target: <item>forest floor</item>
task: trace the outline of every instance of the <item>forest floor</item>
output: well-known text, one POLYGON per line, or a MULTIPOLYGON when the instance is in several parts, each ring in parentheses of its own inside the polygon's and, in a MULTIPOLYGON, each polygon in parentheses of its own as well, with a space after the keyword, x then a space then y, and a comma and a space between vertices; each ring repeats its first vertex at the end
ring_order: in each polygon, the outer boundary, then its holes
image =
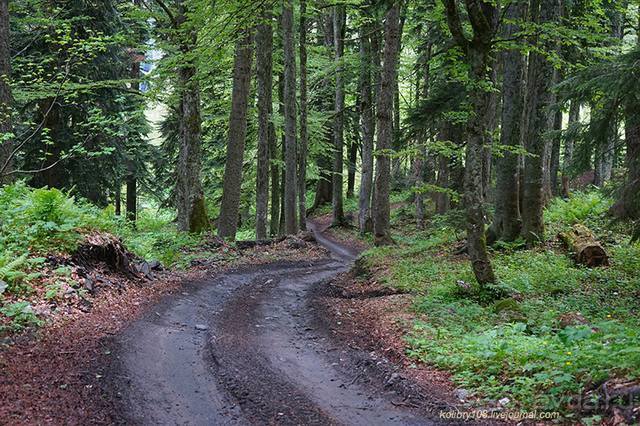
POLYGON ((194 266, 186 273, 158 273, 153 279, 138 283, 123 282, 117 289, 105 289, 88 310, 55 318, 36 332, 6 338, 0 357, 3 372, 0 417, 12 424, 52 423, 57 424, 117 423, 166 424, 381 424, 428 425, 442 423, 437 410, 454 410, 458 407, 446 383, 429 379, 430 389, 420 385, 420 378, 390 357, 384 339, 370 339, 354 333, 353 325, 373 327, 374 318, 370 317, 367 324, 342 320, 334 302, 351 298, 335 292, 336 286, 326 285, 337 276, 346 277, 359 248, 323 236, 324 225, 320 222, 316 239, 330 251, 295 237, 274 245, 246 250, 227 261, 191 261, 194 266))
POLYGON ((180 234, 167 234, 166 227, 139 221, 138 229, 121 239, 148 258, 159 256, 171 271, 132 255, 133 273, 114 272, 107 264, 91 262, 90 254, 115 241, 108 234, 90 233, 79 246, 82 256, 54 254, 40 259, 36 250, 18 263, 5 263, 1 272, 10 286, 3 299, 0 348, 0 423, 15 424, 185 424, 459 424, 461 416, 490 415, 508 424, 547 424, 548 420, 522 418, 533 413, 558 413, 557 424, 633 424, 639 412, 634 398, 640 387, 638 310, 637 306, 640 246, 607 220, 608 200, 595 192, 552 203, 545 214, 549 235, 543 246, 527 251, 519 242, 490 249, 500 283, 487 289, 475 287, 463 246, 463 235, 457 213, 431 217, 423 230, 416 228, 411 204, 397 196, 391 213, 395 246, 373 248, 370 237, 361 238, 355 227, 333 228, 325 210, 309 222, 318 245, 306 234, 243 250, 211 237, 191 241, 180 234), (611 266, 600 268, 579 267, 554 235, 575 223, 583 223, 591 228, 610 254, 611 266))
MULTIPOLYGON (((625 226, 612 226, 607 214, 611 201, 596 192, 577 193, 569 200, 555 200, 545 211, 547 234, 543 245, 527 250, 521 241, 491 247, 491 254, 499 281, 496 285, 483 288, 476 286, 464 248, 464 219, 457 210, 443 216, 430 216, 422 229, 416 228, 414 206, 409 202, 396 202, 391 211, 392 234, 396 244, 389 247, 374 247, 369 236, 361 237, 356 227, 328 228, 327 235, 365 250, 351 272, 342 275, 329 286, 328 313, 349 326, 341 331, 348 339, 382 350, 386 358, 408 368, 410 376, 429 387, 439 384, 438 396, 454 395, 452 402, 466 412, 490 412, 497 416, 510 416, 513 423, 556 423, 593 425, 597 424, 616 425, 637 424, 640 414, 638 399, 640 392, 640 336, 638 298, 640 244, 632 241, 625 226), (610 266, 590 268, 579 265, 556 235, 578 223, 588 226, 609 254, 610 266)), ((346 203, 349 218, 357 215, 350 205, 346 203)), ((330 222, 330 216, 322 213, 319 221, 330 222)))

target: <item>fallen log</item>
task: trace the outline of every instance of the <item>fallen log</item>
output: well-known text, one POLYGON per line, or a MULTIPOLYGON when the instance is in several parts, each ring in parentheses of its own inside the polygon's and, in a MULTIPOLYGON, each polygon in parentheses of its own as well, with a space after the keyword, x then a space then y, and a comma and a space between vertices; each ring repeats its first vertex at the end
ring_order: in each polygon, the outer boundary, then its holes
POLYGON ((602 246, 596 239, 592 232, 586 226, 579 224, 575 224, 569 231, 560 233, 559 237, 564 243, 570 251, 574 253, 575 261, 588 267, 609 266, 609 259, 607 254, 602 246))

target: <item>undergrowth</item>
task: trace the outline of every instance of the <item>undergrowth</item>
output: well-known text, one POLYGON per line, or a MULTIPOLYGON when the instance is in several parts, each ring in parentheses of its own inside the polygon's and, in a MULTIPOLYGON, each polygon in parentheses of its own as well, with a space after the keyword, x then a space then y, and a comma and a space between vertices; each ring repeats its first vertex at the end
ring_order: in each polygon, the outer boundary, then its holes
POLYGON ((406 337, 410 356, 452 372, 457 385, 470 391, 486 403, 507 397, 511 405, 518 408, 561 411, 567 419, 577 415, 568 407, 573 398, 613 378, 628 380, 640 378, 640 314, 637 303, 640 292, 640 245, 631 243, 622 228, 613 232, 606 214, 611 202, 596 192, 575 194, 570 200, 554 200, 544 214, 550 242, 558 232, 576 223, 584 223, 605 241, 612 263, 611 267, 590 269, 576 265, 570 256, 556 241, 532 250, 524 250, 519 243, 503 245, 491 253, 499 283, 489 288, 477 288, 466 256, 456 254, 459 231, 454 213, 433 219, 426 230, 418 230, 405 220, 401 212, 394 215, 397 246, 373 249, 364 254, 363 263, 388 285, 412 293, 414 297, 413 309, 417 318, 413 331, 406 337))
MULTIPOLYGON (((39 321, 27 299, 42 282, 40 272, 47 256, 65 256, 73 253, 86 234, 93 232, 108 232, 120 237, 127 248, 142 259, 159 261, 167 267, 187 267, 192 258, 203 255, 201 247, 203 236, 178 232, 173 222, 174 214, 166 210, 149 208, 142 210, 134 227, 121 217, 116 216, 112 207, 102 209, 57 189, 35 189, 20 182, 0 188, 0 315, 10 319, 10 329, 17 330, 32 325, 38 325, 39 321)), ((57 288, 47 288, 45 293, 55 297, 57 288)))

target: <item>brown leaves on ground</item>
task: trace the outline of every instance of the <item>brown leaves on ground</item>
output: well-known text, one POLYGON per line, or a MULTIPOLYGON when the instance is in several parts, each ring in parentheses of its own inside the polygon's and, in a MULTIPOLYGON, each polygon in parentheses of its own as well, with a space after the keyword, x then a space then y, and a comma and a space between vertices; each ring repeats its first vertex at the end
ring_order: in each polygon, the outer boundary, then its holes
POLYGON ((164 297, 181 289, 181 282, 219 273, 226 268, 247 264, 266 263, 277 260, 307 260, 326 256, 326 251, 316 245, 287 238, 279 243, 238 252, 232 246, 219 245, 220 255, 215 262, 198 264, 187 273, 160 272, 152 274, 153 280, 114 272, 105 264, 97 264, 90 271, 74 265, 69 273, 62 276, 53 272, 58 266, 69 264, 69 258, 57 256, 51 258, 44 267, 42 281, 30 298, 34 306, 48 306, 46 325, 39 329, 0 340, 0 423, 13 425, 28 424, 108 424, 112 422, 113 400, 109 384, 105 382, 105 373, 111 362, 110 339, 164 297), (70 291, 57 300, 47 300, 44 296, 46 285, 55 281, 63 281, 70 291), (75 288, 86 283, 85 277, 90 277, 96 287, 90 292, 75 288))

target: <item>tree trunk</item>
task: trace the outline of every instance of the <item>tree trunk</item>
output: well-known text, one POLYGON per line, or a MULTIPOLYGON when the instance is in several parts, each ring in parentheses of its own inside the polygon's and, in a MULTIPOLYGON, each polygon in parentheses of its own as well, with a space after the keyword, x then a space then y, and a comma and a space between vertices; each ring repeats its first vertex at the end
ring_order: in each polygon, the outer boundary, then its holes
POLYGON ((359 217, 358 221, 361 235, 372 231, 371 214, 371 200, 373 181, 373 159, 374 137, 374 116, 372 94, 372 80, 371 76, 372 66, 372 51, 370 39, 368 34, 371 29, 371 25, 363 24, 360 28, 359 34, 360 38, 360 111, 362 147, 362 157, 361 174, 359 198, 359 217))
POLYGON ((12 112, 13 99, 10 85, 11 81, 11 64, 10 41, 10 20, 8 6, 8 0, 0 0, 0 133, 3 137, 0 143, 0 185, 10 182, 13 176, 9 175, 14 169, 14 164, 13 151, 14 147, 13 138, 5 136, 13 132, 11 116, 12 112))
MULTIPOLYGON (((617 201, 612 208, 612 212, 616 217, 621 218, 636 220, 640 219, 640 105, 636 100, 625 105, 625 132, 626 162, 627 172, 624 185, 617 201)), ((639 13, 636 30, 637 40, 636 39, 637 47, 640 47, 640 15, 639 13)), ((637 227, 635 237, 639 237, 637 227)))
POLYGON ((300 0, 300 21, 299 44, 300 72, 300 114, 299 118, 300 130, 300 134, 298 150, 298 205, 299 225, 301 230, 306 230, 306 175, 308 142, 307 105, 308 100, 307 75, 307 48, 306 43, 307 33, 306 0, 300 0))
POLYGON ((226 154, 226 159, 223 183, 223 190, 218 227, 218 235, 223 238, 235 239, 238 225, 238 217, 242 184, 243 158, 246 135, 248 100, 251 82, 252 44, 252 35, 250 29, 245 29, 236 42, 235 51, 233 77, 232 102, 229 123, 229 136, 226 154))
POLYGON ((580 224, 576 224, 567 232, 560 233, 560 238, 574 255, 577 263, 590 267, 605 266, 609 265, 608 255, 600 243, 595 238, 589 229, 580 224))
POLYGON ((293 9, 292 0, 283 0, 282 24, 283 30, 284 65, 284 110, 285 144, 284 149, 285 159, 284 217, 286 234, 296 234, 298 230, 298 220, 296 196, 297 190, 297 159, 296 146, 297 142, 296 125, 296 58, 295 60, 293 9))
MULTIPOLYGON (((179 126, 180 138, 180 146, 177 170, 176 194, 177 202, 177 221, 178 227, 181 231, 200 232, 207 229, 209 225, 201 179, 201 130, 200 91, 196 76, 197 71, 190 57, 196 44, 196 32, 189 30, 188 41, 181 44, 181 52, 186 63, 179 67, 178 75, 180 100, 180 122, 179 126)), ((182 28, 186 23, 186 10, 183 4, 179 5, 180 12, 177 18, 178 28, 182 28)))
MULTIPOLYGON (((563 198, 568 198, 570 194, 569 181, 573 165, 574 147, 573 135, 569 135, 564 141, 564 151, 562 163, 562 188, 561 193, 563 198)), ((568 129, 572 130, 574 126, 578 125, 580 120, 580 103, 572 99, 570 106, 568 120, 568 129)))
MULTIPOLYGON (((278 149, 274 123, 270 121, 269 126, 269 154, 271 181, 271 193, 270 216, 269 234, 273 237, 279 235, 280 211, 280 168, 278 162, 278 149)), ((269 109, 271 116, 273 113, 273 108, 271 105, 269 109)))
POLYGON ((342 59, 344 51, 344 41, 345 11, 344 6, 336 5, 334 8, 334 30, 335 62, 337 66, 335 84, 334 133, 333 190, 332 197, 333 225, 343 225, 345 221, 343 207, 343 162, 344 140, 344 107, 345 103, 344 82, 342 59))
POLYGON ((135 223, 137 216, 137 183, 135 163, 128 159, 127 164, 128 172, 126 178, 126 217, 129 222, 135 223))
POLYGON ((120 217, 121 213, 121 185, 119 180, 115 190, 114 202, 115 206, 115 215, 120 217))
POLYGON ((355 191, 355 185, 356 165, 358 153, 359 142, 357 138, 359 135, 355 134, 349 146, 348 168, 347 191, 347 198, 353 198, 355 191))
MULTIPOLYGON (((310 210, 312 211, 320 206, 332 202, 333 188, 333 178, 332 174, 333 166, 333 156, 324 152, 319 154, 317 160, 317 164, 320 171, 320 176, 316 184, 316 191, 313 205, 310 210)), ((334 13, 327 13, 321 17, 323 33, 322 41, 325 48, 330 52, 334 47, 334 26, 333 21, 334 17, 334 13)), ((334 108, 335 96, 335 92, 331 92, 332 82, 330 78, 326 77, 323 81, 322 87, 323 87, 321 98, 323 109, 328 110, 334 108)), ((330 145, 334 145, 333 125, 327 125, 325 129, 326 142, 330 145)))
MULTIPOLYGON (((414 161, 414 165, 415 187, 419 189, 415 194, 416 222, 416 226, 420 229, 424 228, 425 216, 425 203, 424 205, 425 193, 421 188, 425 182, 425 169, 430 158, 427 148, 427 136, 425 133, 424 140, 416 139, 417 151, 414 161)), ((415 107, 419 106, 421 99, 427 99, 429 94, 430 78, 430 64, 432 47, 432 43, 430 42, 421 46, 421 54, 417 61, 415 107), (422 81, 422 91, 420 87, 422 81)), ((431 165, 430 169, 433 169, 433 165, 431 165)))
POLYGON ((444 214, 449 211, 451 206, 450 195, 446 190, 449 189, 449 165, 450 159, 446 156, 440 154, 437 156, 438 172, 435 184, 444 191, 434 193, 435 203, 435 212, 438 214, 444 214))
POLYGON ((612 208, 612 213, 619 218, 636 220, 640 219, 640 117, 640 105, 634 103, 627 105, 625 113, 625 131, 626 161, 627 173, 625 177, 625 181, 617 201, 612 208))
POLYGON ((256 65, 258 121, 258 143, 256 185, 256 239, 262 240, 267 238, 268 203, 269 195, 269 177, 270 155, 269 151, 270 145, 271 129, 272 89, 273 84, 272 67, 273 33, 271 12, 265 7, 262 13, 262 23, 257 27, 256 46, 256 65))
MULTIPOLYGON (((127 175, 126 176, 126 217, 128 221, 135 223, 137 218, 137 166, 131 154, 129 153, 126 160, 127 175)), ((138 55, 132 55, 133 59, 131 70, 131 76, 132 80, 131 89, 135 91, 139 91, 140 67, 140 59, 138 59, 138 55)))
POLYGON ((385 245, 393 242, 390 233, 390 207, 389 203, 390 181, 390 165, 389 152, 392 148, 393 140, 393 95, 397 77, 399 38, 399 21, 400 1, 396 1, 386 13, 384 27, 384 47, 380 89, 378 94, 376 111, 378 136, 377 140, 376 171, 375 189, 374 226, 375 245, 385 245))
MULTIPOLYGON (((519 237, 521 227, 519 203, 518 154, 509 150, 522 146, 522 116, 524 97, 523 85, 525 64, 523 54, 517 49, 506 50, 501 56, 503 73, 502 107, 500 145, 507 148, 501 157, 496 158, 495 163, 496 174, 495 213, 494 219, 488 234, 489 243, 497 240, 512 241, 519 237)), ((504 38, 512 37, 520 31, 520 26, 516 23, 527 15, 527 1, 520 1, 511 5, 506 13, 506 18, 515 22, 505 24, 504 38)))
MULTIPOLYGON (((530 52, 527 82, 527 102, 525 110, 525 119, 524 146, 528 153, 525 159, 524 174, 523 208, 522 212, 523 226, 522 235, 530 246, 544 238, 543 210, 545 202, 544 193, 544 160, 548 150, 549 141, 546 135, 547 131, 552 128, 554 115, 548 110, 555 100, 551 88, 555 79, 553 66, 542 53, 530 52)), ((537 23, 544 24, 555 22, 559 16, 560 4, 558 0, 534 0, 532 7, 532 13, 537 23)), ((553 39, 545 42, 546 51, 550 51, 556 48, 556 43, 553 39)))
POLYGON ((561 137, 563 114, 561 110, 559 110, 555 113, 553 129, 556 133, 553 138, 553 143, 551 152, 550 171, 550 175, 551 197, 559 195, 559 188, 558 179, 560 168, 560 159, 561 137))
MULTIPOLYGON (((400 121, 401 117, 400 104, 400 86, 397 76, 396 78, 393 95, 393 149, 396 155, 393 157, 392 164, 392 183, 394 187, 401 188, 404 186, 403 181, 404 179, 402 167, 402 157, 398 155, 402 148, 400 121)), ((397 55, 400 56, 402 49, 402 37, 407 10, 408 2, 404 1, 399 12, 400 14, 398 31, 399 35, 397 40, 398 46, 398 51, 397 55)))
MULTIPOLYGON (((484 186, 483 171, 483 165, 486 155, 487 131, 490 119, 491 94, 481 87, 474 90, 472 97, 474 112, 467 124, 467 143, 464 182, 464 202, 466 206, 467 226, 467 247, 476 279, 480 285, 495 282, 495 277, 486 247, 484 202, 483 191, 484 186)), ((489 64, 488 49, 475 52, 471 50, 469 55, 475 81, 482 81, 486 79, 486 69, 489 64)))
MULTIPOLYGON (((497 113, 500 101, 499 92, 492 90, 489 97, 488 109, 486 113, 487 127, 487 135, 488 135, 484 150, 482 169, 482 194, 484 202, 488 202, 490 194, 489 193, 491 184, 493 160, 492 145, 494 144, 493 135, 496 133, 498 124, 497 117, 497 113)), ((497 80, 497 66, 493 66, 493 68, 489 74, 489 82, 493 85, 495 85, 497 80)))
POLYGON ((474 112, 466 122, 467 138, 464 184, 464 202, 466 207, 467 227, 467 248, 475 278, 480 285, 495 282, 495 275, 487 252, 485 230, 485 215, 483 203, 483 164, 486 153, 488 133, 494 112, 490 111, 492 100, 492 93, 479 83, 486 81, 493 75, 490 53, 498 16, 496 6, 482 2, 481 7, 473 7, 473 3, 468 3, 467 12, 474 31, 474 37, 470 42, 464 34, 455 0, 444 0, 445 11, 449 28, 458 45, 463 49, 470 68, 470 77, 475 84, 470 94, 474 112))

